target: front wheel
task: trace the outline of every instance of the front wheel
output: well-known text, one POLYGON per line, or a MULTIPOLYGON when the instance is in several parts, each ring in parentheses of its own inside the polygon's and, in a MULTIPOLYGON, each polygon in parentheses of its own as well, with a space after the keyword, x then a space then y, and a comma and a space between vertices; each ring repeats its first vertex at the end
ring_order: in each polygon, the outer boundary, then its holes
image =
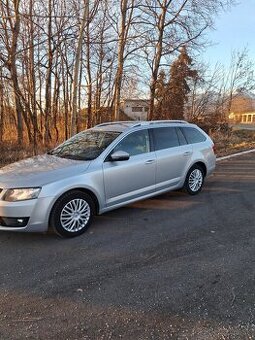
POLYGON ((186 178, 184 186, 184 188, 190 195, 194 195, 199 193, 202 189, 202 188, 204 181, 204 172, 202 168, 198 165, 194 165, 188 172, 186 178))
POLYGON ((79 190, 76 190, 65 193, 57 200, 51 212, 50 219, 50 225, 54 230, 57 234, 63 237, 74 237, 80 235, 85 232, 88 228, 90 224, 95 211, 95 205, 91 197, 86 193, 79 190))

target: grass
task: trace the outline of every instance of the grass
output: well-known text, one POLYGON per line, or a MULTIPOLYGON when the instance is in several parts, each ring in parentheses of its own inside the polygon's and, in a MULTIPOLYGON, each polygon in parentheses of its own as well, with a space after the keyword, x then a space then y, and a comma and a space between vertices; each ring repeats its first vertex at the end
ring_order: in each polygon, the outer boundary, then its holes
POLYGON ((247 130, 234 130, 228 134, 226 133, 214 132, 211 136, 215 144, 216 148, 217 156, 224 156, 243 151, 249 150, 255 148, 255 131, 247 130))

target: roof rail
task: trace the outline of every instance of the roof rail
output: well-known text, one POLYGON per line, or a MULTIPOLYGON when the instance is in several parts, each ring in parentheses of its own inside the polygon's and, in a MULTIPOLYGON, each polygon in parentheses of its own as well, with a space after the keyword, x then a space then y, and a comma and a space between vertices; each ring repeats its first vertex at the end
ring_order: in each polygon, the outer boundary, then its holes
POLYGON ((140 124, 136 121, 116 121, 112 122, 107 122, 96 125, 96 127, 111 125, 135 125, 140 124))
POLYGON ((119 121, 107 122, 96 125, 95 127, 101 127, 111 125, 120 125, 131 128, 142 126, 157 124, 164 124, 175 123, 188 124, 188 122, 184 120, 157 120, 153 121, 119 121))
POLYGON ((188 122, 184 120, 158 120, 154 121, 150 121, 149 124, 169 123, 175 123, 188 124, 188 122))

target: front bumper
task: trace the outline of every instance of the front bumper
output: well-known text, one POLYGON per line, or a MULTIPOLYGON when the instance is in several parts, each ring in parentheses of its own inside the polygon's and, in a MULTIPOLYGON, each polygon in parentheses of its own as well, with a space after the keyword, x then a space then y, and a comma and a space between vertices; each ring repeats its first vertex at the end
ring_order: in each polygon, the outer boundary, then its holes
POLYGON ((0 224, 0 230, 11 231, 34 232, 43 232, 47 231, 50 211, 53 204, 54 197, 44 197, 41 198, 23 201, 13 202, 8 202, 0 200, 0 221, 6 221, 6 218, 13 219, 26 219, 27 225, 15 226, 7 225, 4 223, 0 224))

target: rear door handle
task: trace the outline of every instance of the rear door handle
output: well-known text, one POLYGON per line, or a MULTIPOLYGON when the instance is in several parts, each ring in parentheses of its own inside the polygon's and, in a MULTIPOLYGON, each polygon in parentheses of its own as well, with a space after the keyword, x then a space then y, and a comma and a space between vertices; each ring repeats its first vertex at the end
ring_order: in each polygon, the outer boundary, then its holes
POLYGON ((185 151, 187 152, 183 152, 185 153, 182 155, 187 156, 191 155, 191 151, 185 151))
POLYGON ((155 159, 151 159, 149 160, 148 160, 144 163, 147 164, 151 164, 155 162, 155 159))

